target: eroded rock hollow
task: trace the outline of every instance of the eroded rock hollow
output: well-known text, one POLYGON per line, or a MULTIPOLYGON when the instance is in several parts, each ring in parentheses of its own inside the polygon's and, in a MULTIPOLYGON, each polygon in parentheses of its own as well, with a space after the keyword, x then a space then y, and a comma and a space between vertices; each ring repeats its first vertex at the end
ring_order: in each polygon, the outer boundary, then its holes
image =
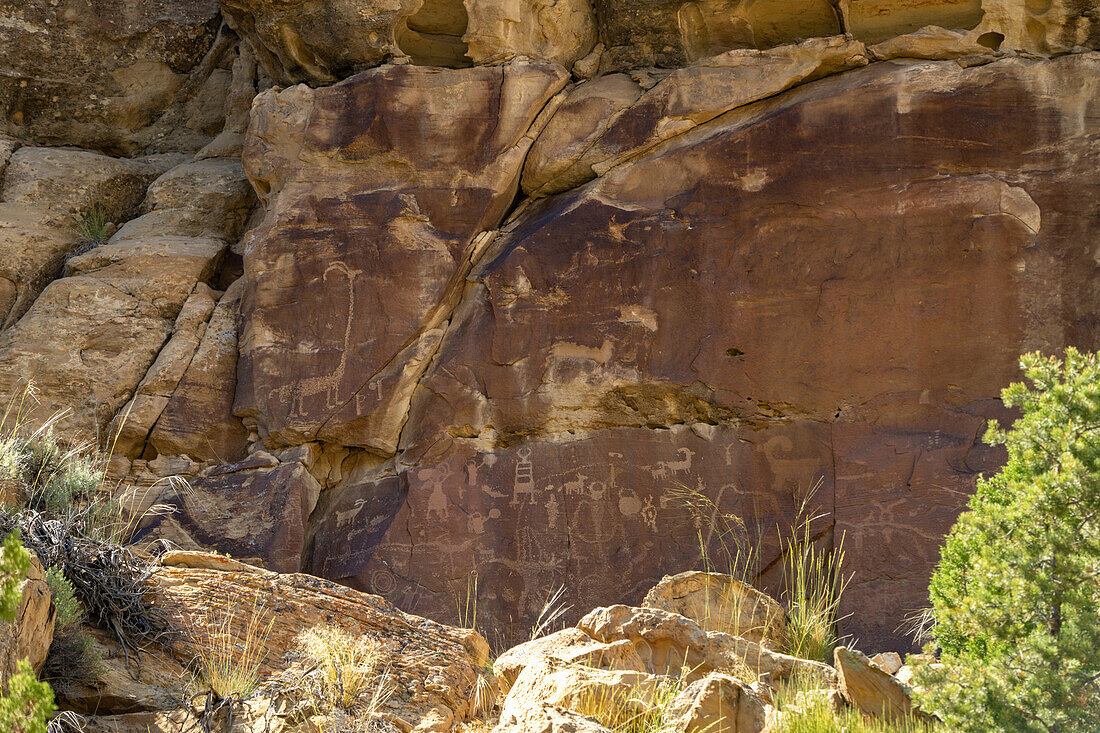
POLYGON ((68 408, 54 428, 69 441, 112 444, 111 474, 135 516, 159 502, 177 510, 145 520, 139 537, 228 553, 280 572, 307 572, 383 596, 404 611, 454 623, 471 593, 490 641, 522 641, 554 587, 575 610, 638 601, 660 578, 752 548, 759 584, 778 592, 781 537, 806 516, 816 541, 846 548, 845 632, 872 646, 907 647, 900 623, 927 604, 927 581, 942 539, 980 476, 1004 460, 981 440, 988 419, 1007 417, 998 397, 1024 351, 1100 347, 1100 7, 1095 2, 998 0, 598 1, 295 0, 0 2, 0 279, 0 396, 9 400, 33 379, 41 403, 34 421, 68 408), (74 232, 72 221, 96 206, 113 226, 93 248, 74 232))

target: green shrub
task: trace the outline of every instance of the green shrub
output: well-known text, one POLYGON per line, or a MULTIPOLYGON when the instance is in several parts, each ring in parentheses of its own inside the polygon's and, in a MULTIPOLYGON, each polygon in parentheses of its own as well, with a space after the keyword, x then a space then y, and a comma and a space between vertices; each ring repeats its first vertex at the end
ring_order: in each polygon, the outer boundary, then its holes
POLYGON ((934 624, 930 633, 942 653, 943 667, 924 666, 918 672, 922 708, 939 716, 949 730, 1080 733, 1100 731, 1100 501, 1100 355, 1080 353, 1070 347, 1062 360, 1029 353, 1020 363, 1031 386, 1015 383, 1003 392, 1004 404, 1019 408, 1022 414, 1008 432, 991 425, 985 440, 1007 446, 1008 462, 999 474, 979 481, 977 492, 949 534, 930 586, 934 624))
POLYGON ((75 590, 59 568, 51 567, 47 572, 47 581, 56 610, 54 634, 42 672, 42 678, 53 682, 66 681, 89 683, 97 681, 101 672, 101 658, 93 640, 85 631, 83 625, 86 618, 85 609, 76 596, 75 590))
POLYGON ((0 621, 12 622, 21 600, 20 585, 30 566, 30 554, 19 542, 18 531, 10 533, 5 539, 0 554, 0 621))
MULTIPOLYGON (((52 690, 48 684, 37 681, 28 662, 24 660, 19 662, 19 671, 9 679, 6 691, 0 691, 0 731, 7 733, 45 733, 47 720, 56 708, 52 690)), ((30 565, 30 553, 19 543, 17 532, 13 532, 5 539, 0 557, 0 620, 9 622, 13 621, 21 599, 19 586, 30 565)))
POLYGON ((37 681, 28 661, 19 661, 18 672, 9 679, 7 693, 0 695, 0 731, 7 733, 46 733, 47 721, 56 709, 53 692, 47 683, 37 681))

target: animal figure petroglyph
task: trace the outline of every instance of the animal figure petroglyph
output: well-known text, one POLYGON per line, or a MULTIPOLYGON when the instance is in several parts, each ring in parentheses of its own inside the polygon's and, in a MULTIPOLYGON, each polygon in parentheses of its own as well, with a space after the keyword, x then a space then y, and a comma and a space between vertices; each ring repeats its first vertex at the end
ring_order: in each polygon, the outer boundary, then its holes
POLYGON ((692 465, 692 458, 696 453, 685 447, 677 449, 677 454, 683 457, 679 460, 675 461, 664 461, 658 462, 658 470, 663 470, 669 472, 674 475, 678 473, 686 473, 690 472, 692 465))
POLYGON ((347 304, 344 334, 338 364, 334 369, 325 373, 298 380, 292 381, 275 392, 281 400, 290 402, 292 411, 300 415, 304 410, 304 403, 307 399, 324 393, 326 410, 336 410, 339 406, 339 387, 347 367, 355 305, 354 280, 353 275, 346 264, 341 261, 331 262, 323 274, 321 280, 327 290, 336 286, 328 286, 331 272, 342 273, 346 283, 347 304))
POLYGON ((562 486, 563 493, 567 496, 578 496, 585 493, 586 483, 588 476, 578 473, 576 479, 564 482, 562 486))
POLYGON ((781 455, 780 452, 788 454, 793 451, 793 442, 788 436, 775 436, 765 443, 763 451, 767 459, 774 478, 773 490, 782 490, 793 484, 796 490, 810 487, 820 463, 819 459, 815 457, 798 458, 781 455))
POLYGON ((336 524, 338 528, 342 527, 352 522, 359 513, 362 508, 367 502, 367 498, 360 498, 352 504, 349 508, 342 510, 338 510, 334 512, 336 524))

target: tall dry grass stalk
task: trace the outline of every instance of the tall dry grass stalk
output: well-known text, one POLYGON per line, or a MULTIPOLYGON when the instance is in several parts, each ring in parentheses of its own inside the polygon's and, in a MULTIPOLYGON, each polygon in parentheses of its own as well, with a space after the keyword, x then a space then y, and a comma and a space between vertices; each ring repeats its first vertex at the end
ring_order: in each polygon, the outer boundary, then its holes
POLYGON ((200 631, 202 646, 197 662, 201 685, 221 699, 240 699, 248 697, 258 684, 260 671, 266 656, 266 647, 274 622, 274 615, 268 613, 262 605, 254 603, 248 609, 238 609, 227 603, 206 618, 206 628, 200 631))
POLYGON ((784 555, 784 597, 787 607, 787 653, 802 658, 831 663, 833 650, 838 642, 837 632, 841 599, 851 579, 843 574, 844 552, 844 535, 831 547, 822 547, 811 533, 811 525, 825 515, 811 515, 809 505, 819 486, 820 482, 807 493, 801 504, 795 524, 786 537, 779 536, 784 555))

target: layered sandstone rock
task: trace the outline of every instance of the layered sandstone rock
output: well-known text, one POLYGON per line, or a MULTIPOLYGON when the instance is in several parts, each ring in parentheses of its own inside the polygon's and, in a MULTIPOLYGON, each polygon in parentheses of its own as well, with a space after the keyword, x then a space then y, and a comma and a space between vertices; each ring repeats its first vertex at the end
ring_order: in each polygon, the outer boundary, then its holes
POLYGON ((796 675, 829 683, 835 676, 833 669, 827 665, 778 653, 738 636, 716 631, 705 631, 688 618, 664 610, 636 608, 618 605, 593 610, 579 621, 577 627, 593 638, 604 643, 626 640, 634 644, 650 673, 678 676, 687 668, 686 680, 694 681, 713 672, 736 674, 747 670, 757 676, 766 676, 773 682, 780 682, 796 675))
POLYGON ((1096 348, 1096 262, 1080 244, 1098 224, 1091 194, 1097 185, 1095 125, 1087 111, 1097 94, 1098 56, 1084 53, 1048 61, 1007 59, 968 69, 953 62, 882 63, 813 82, 702 124, 578 188, 524 209, 493 242, 473 273, 438 354, 415 394, 401 436, 399 461, 321 498, 309 567, 444 618, 454 611, 450 598, 476 568, 482 584, 481 618, 522 639, 542 605, 544 590, 564 582, 574 606, 604 598, 637 601, 660 576, 693 566, 701 527, 708 554, 721 553, 713 518, 728 513, 743 518, 767 568, 777 556, 776 529, 787 532, 807 496, 823 542, 843 532, 852 579, 842 612, 861 609, 844 631, 884 647, 905 615, 925 604, 924 589, 941 540, 979 472, 994 470, 1002 457, 979 441, 987 418, 1003 415, 997 395, 1016 376, 1019 352, 1073 345, 1096 348), (702 517, 692 511, 684 486, 721 508, 702 517))
POLYGON ((534 145, 524 169, 523 188, 529 195, 538 196, 561 192, 585 182, 628 159, 642 155, 662 141, 684 133, 732 109, 763 99, 804 82, 867 64, 864 45, 840 36, 778 47, 767 51, 743 50, 726 52, 690 67, 675 70, 646 91, 626 81, 622 75, 612 75, 577 86, 564 101, 534 145))
POLYGON ((333 624, 354 636, 368 634, 387 648, 387 665, 396 687, 383 709, 403 723, 401 730, 444 733, 473 714, 478 680, 488 660, 488 645, 475 632, 445 626, 404 613, 378 597, 365 594, 311 576, 274 573, 202 553, 171 553, 162 560, 166 567, 154 576, 158 602, 175 613, 183 631, 173 652, 184 660, 203 653, 208 631, 222 628, 227 617, 234 632, 243 634, 251 614, 260 614, 263 628, 271 621, 270 633, 260 640, 262 659, 259 670, 261 685, 276 675, 294 673, 293 662, 286 655, 300 632, 320 624, 333 624))
POLYGON ((228 71, 218 68, 222 56, 229 51, 233 39, 218 35, 220 19, 216 0, 174 0, 165 4, 139 0, 108 0, 92 3, 39 0, 5 0, 0 3, 0 48, 5 49, 0 64, 0 130, 17 137, 52 145, 73 145, 128 154, 152 146, 162 150, 195 150, 208 141, 222 125, 221 104, 229 78, 228 71))
POLYGON ((729 575, 694 571, 690 571, 664 578, 645 595, 643 606, 677 613, 694 621, 704 630, 728 633, 774 649, 782 648, 786 638, 786 612, 774 599, 729 575))
POLYGON ((67 256, 90 243, 82 240, 78 228, 84 216, 100 216, 107 222, 120 223, 133 216, 144 197, 146 188, 163 170, 158 161, 117 159, 93 152, 35 147, 18 147, 12 142, 0 190, 0 331, 14 323, 27 311, 44 287, 58 274, 67 256))
POLYGON ((463 39, 467 45, 466 55, 476 64, 486 64, 521 56, 552 60, 568 68, 591 51, 596 42, 596 19, 588 0, 563 0, 551 3, 535 2, 531 0, 467 0, 468 25, 463 39))
POLYGON ((519 61, 504 65, 453 71, 396 65, 365 72, 335 86, 313 91, 303 87, 262 94, 255 102, 245 167, 269 214, 248 237, 241 309, 246 315, 242 330, 236 412, 271 445, 286 446, 318 439, 392 455, 413 389, 436 349, 471 262, 487 241, 476 235, 497 225, 513 201, 523 160, 533 138, 528 130, 544 105, 565 83, 566 73, 557 65, 519 61))
POLYGON ((671 733, 760 733, 765 727, 765 705, 753 691, 749 684, 729 675, 711 673, 706 677, 690 684, 670 702, 663 716, 670 722, 665 729, 671 733))
POLYGON ((912 690, 858 651, 838 646, 834 654, 834 662, 837 673, 839 692, 846 701, 868 715, 889 720, 911 719, 914 715, 915 707, 911 698, 912 690))
POLYGON ((254 202, 240 164, 230 160, 208 160, 175 166, 152 183, 145 199, 148 213, 125 224, 109 241, 67 261, 64 277, 50 283, 19 322, 0 335, 0 393, 7 399, 20 393, 29 379, 39 388, 39 403, 30 418, 38 424, 61 412, 65 413, 55 425, 60 437, 75 444, 103 434, 109 422, 129 400, 165 345, 188 297, 212 279, 230 241, 235 241, 254 202))

